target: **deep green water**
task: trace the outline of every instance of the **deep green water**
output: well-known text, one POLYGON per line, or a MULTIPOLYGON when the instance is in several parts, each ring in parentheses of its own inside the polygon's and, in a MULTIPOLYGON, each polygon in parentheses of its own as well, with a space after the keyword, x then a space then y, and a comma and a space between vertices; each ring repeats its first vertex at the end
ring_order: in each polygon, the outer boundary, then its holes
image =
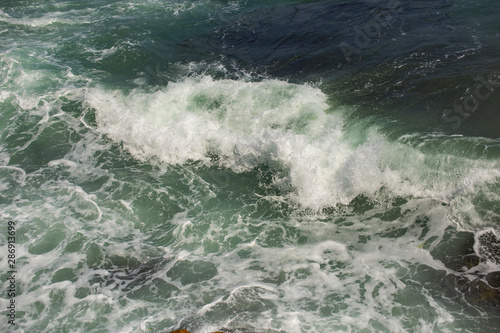
POLYGON ((0 238, 1 332, 167 332, 184 327, 194 333, 207 333, 226 327, 270 333, 393 332, 497 332, 500 325, 500 247, 497 238, 500 219, 500 103, 500 5, 495 1, 172 1, 168 0, 62 1, 0 1, 0 238), (15 298, 8 295, 8 220, 16 222, 15 298), (9 324, 7 305, 15 299, 16 325, 9 324))

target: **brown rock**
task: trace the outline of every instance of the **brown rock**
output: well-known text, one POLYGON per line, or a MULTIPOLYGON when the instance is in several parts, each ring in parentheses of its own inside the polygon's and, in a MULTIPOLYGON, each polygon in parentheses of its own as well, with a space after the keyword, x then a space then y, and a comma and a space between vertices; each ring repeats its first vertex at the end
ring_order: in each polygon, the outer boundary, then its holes
POLYGON ((500 290, 493 288, 488 284, 481 280, 476 280, 469 285, 469 290, 470 294, 475 301, 488 304, 492 306, 500 306, 500 290))
POLYGON ((493 272, 487 275, 486 278, 487 281, 490 286, 494 288, 500 288, 500 271, 496 271, 498 272, 493 272))
MULTIPOLYGON (((176 330, 169 333, 190 333, 190 332, 184 329, 180 329, 182 330, 176 330)), ((224 333, 226 332, 222 332, 216 331, 218 332, 212 332, 215 333, 224 333)))

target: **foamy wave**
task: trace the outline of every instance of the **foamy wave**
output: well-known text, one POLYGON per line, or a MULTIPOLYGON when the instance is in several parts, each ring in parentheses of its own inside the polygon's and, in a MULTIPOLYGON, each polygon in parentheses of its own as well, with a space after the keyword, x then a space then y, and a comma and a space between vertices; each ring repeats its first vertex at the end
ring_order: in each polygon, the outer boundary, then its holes
POLYGON ((135 157, 144 161, 152 160, 170 164, 181 164, 191 161, 198 161, 209 164, 215 159, 219 165, 237 172, 247 171, 264 164, 274 171, 274 185, 288 193, 289 198, 302 206, 315 209, 340 203, 347 204, 359 194, 371 195, 385 187, 399 195, 410 195, 448 201, 457 190, 456 181, 450 175, 454 168, 464 163, 464 157, 428 156, 422 151, 399 142, 389 142, 373 128, 362 133, 344 133, 341 110, 330 110, 326 95, 318 88, 307 85, 298 85, 276 80, 249 82, 230 80, 215 80, 209 77, 183 79, 155 92, 135 90, 128 94, 98 88, 88 89, 85 98, 86 108, 95 110, 99 131, 123 145, 135 157), (435 159, 440 161, 436 169, 432 164, 435 159))
MULTIPOLYGON (((361 168, 364 162, 357 161, 351 157, 352 150, 347 143, 342 142, 342 119, 338 116, 326 114, 328 107, 327 98, 319 89, 305 85, 297 85, 275 80, 270 80, 256 83, 228 80, 215 81, 210 76, 197 79, 187 79, 177 83, 171 83, 164 89, 151 93, 135 91, 127 95, 117 91, 112 92, 101 89, 90 89, 86 96, 87 106, 96 110, 96 117, 100 131, 116 141, 121 142, 137 158, 144 160, 155 159, 165 163, 180 164, 193 160, 210 163, 210 156, 217 155, 220 164, 237 172, 249 170, 259 165, 265 164, 276 170, 275 184, 283 188, 296 188, 295 199, 307 206, 331 204, 331 181, 335 179, 335 174, 348 163, 356 164, 354 168, 361 168)), ((341 200, 341 194, 332 200, 341 200)))

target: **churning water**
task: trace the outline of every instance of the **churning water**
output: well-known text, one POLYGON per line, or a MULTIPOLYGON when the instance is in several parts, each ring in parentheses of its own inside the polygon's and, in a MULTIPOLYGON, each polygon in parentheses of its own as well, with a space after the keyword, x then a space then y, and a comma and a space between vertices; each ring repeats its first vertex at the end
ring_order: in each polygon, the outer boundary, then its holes
POLYGON ((500 4, 495 1, 412 1, 172 0, 0 1, 0 200, 2 229, 0 233, 2 332, 168 332, 182 327, 196 333, 212 332, 224 327, 270 333, 393 332, 497 332, 500 322, 500 246, 497 238, 500 220, 500 109, 500 4), (15 244, 15 265, 10 268, 8 243, 15 244), (15 243, 9 238, 8 221, 15 223, 15 243), (9 316, 12 299, 15 305, 15 319, 9 316))

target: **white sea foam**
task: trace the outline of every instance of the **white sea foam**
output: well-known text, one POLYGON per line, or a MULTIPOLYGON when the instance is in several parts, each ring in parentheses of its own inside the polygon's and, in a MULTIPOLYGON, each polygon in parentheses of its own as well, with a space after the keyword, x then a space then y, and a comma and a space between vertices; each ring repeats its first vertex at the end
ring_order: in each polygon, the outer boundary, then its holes
POLYGON ((77 11, 61 12, 54 12, 48 13, 39 17, 28 17, 18 18, 12 17, 6 13, 0 10, 0 21, 2 21, 14 25, 22 25, 39 28, 49 26, 53 24, 64 24, 68 25, 85 24, 91 23, 92 22, 81 18, 85 13, 81 13, 77 11))
POLYGON ((297 85, 275 80, 252 82, 213 79, 206 77, 185 79, 153 92, 135 90, 128 94, 99 88, 88 89, 85 99, 86 108, 95 110, 99 131, 116 141, 121 142, 137 159, 158 161, 170 164, 182 164, 192 160, 210 164, 212 155, 217 155, 219 165, 237 172, 247 171, 260 165, 266 165, 274 171, 274 185, 288 193, 288 198, 304 207, 315 209, 347 203, 360 194, 372 195, 384 187, 398 195, 433 198, 448 203, 459 189, 452 175, 453 169, 465 166, 470 169, 477 168, 474 177, 476 184, 493 181, 500 174, 491 163, 480 164, 462 157, 442 155, 429 156, 418 147, 411 147, 403 142, 389 142, 372 127, 365 133, 344 133, 342 110, 330 110, 326 96, 320 89, 307 85, 297 85), (366 137, 360 144, 358 137, 366 137))

